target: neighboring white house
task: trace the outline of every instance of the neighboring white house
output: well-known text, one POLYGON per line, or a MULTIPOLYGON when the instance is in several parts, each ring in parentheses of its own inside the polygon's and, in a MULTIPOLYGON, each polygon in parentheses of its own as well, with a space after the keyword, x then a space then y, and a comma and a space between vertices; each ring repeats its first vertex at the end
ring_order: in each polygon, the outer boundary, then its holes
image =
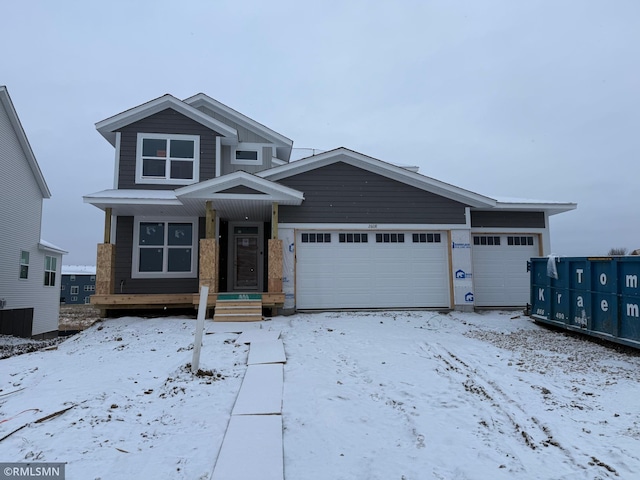
POLYGON ((5 86, 0 86, 0 165, 2 173, 0 177, 0 334, 43 338, 57 336, 58 329, 60 274, 62 255, 67 252, 41 239, 41 227, 43 199, 50 198, 49 190, 5 86))

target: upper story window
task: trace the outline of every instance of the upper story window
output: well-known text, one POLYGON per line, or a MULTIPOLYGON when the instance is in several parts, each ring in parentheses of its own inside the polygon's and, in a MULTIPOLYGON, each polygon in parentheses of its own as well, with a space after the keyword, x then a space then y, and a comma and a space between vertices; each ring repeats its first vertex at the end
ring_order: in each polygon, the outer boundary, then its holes
POLYGON ((55 286, 55 279, 57 267, 57 258, 50 256, 45 256, 45 261, 44 284, 46 286, 55 286))
POLYGON ((28 279, 29 263, 29 252, 27 251, 21 251, 20 267, 20 271, 19 278, 22 279, 28 279))
POLYGON ((231 160, 231 164, 248 165, 263 165, 262 152, 263 144, 247 143, 241 143, 232 149, 231 160))
POLYGON ((200 151, 199 136, 144 133, 138 133, 137 141, 136 170, 136 183, 157 184, 186 185, 199 181, 199 155, 200 151))

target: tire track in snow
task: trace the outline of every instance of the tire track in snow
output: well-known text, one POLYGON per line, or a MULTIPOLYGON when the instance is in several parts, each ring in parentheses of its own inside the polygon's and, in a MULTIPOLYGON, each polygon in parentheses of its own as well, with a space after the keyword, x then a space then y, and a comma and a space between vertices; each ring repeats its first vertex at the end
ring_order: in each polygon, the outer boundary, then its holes
MULTIPOLYGON (((612 474, 617 477, 618 473, 614 468, 600 461, 592 455, 577 451, 582 456, 588 460, 586 465, 577 460, 575 455, 556 440, 550 427, 542 423, 535 417, 528 414, 524 407, 511 397, 485 372, 476 365, 471 365, 440 344, 428 344, 421 341, 418 345, 419 351, 427 354, 444 365, 444 371, 438 371, 441 375, 449 377, 452 382, 461 384, 466 392, 488 402, 497 415, 505 420, 516 433, 516 437, 532 450, 537 450, 541 447, 554 447, 558 449, 572 467, 582 470, 591 469, 595 465, 605 470, 604 474, 608 477, 612 474)), ((493 420, 491 426, 484 420, 479 423, 487 429, 496 428, 501 434, 500 423, 493 420)), ((576 446, 571 448, 576 451, 576 446)))

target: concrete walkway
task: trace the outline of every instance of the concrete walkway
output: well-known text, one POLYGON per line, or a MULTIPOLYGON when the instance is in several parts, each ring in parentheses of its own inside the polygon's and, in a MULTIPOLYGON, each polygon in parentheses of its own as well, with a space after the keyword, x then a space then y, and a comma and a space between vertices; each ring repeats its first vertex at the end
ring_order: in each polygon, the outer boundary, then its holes
POLYGON ((286 361, 283 344, 280 338, 280 331, 258 328, 253 325, 245 327, 240 325, 227 327, 234 329, 234 333, 242 332, 236 341, 237 344, 250 344, 248 364, 215 465, 211 480, 284 480, 282 420, 283 365, 286 361))

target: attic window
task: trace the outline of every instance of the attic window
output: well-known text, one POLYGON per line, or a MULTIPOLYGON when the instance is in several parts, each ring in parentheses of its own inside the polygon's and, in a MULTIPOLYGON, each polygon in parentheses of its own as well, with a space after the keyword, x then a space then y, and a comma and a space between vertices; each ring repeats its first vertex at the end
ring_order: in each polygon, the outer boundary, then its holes
POLYGON ((136 183, 153 184, 160 184, 185 185, 197 182, 199 178, 199 136, 139 133, 137 142, 136 169, 136 183))
POLYGON ((262 144, 242 143, 232 150, 231 164, 247 165, 262 165, 262 144))

